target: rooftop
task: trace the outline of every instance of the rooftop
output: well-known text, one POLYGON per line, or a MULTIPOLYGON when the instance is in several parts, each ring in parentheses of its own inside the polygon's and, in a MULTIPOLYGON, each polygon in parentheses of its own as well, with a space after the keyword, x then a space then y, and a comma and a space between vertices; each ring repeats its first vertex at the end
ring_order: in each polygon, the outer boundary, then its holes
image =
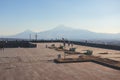
MULTIPOLYGON (((52 43, 37 43, 38 47, 36 48, 6 48, 4 51, 0 50, 0 80, 81 80, 102 80, 100 79, 108 80, 119 80, 120 78, 120 71, 97 64, 90 62, 76 63, 58 64, 54 63, 53 60, 54 59, 56 58, 59 53, 62 53, 63 55, 63 52, 59 52, 52 49, 45 48, 45 46, 46 44, 51 45, 52 43)), ((77 51, 79 51, 82 49, 86 49, 88 48, 93 49, 95 50, 94 54, 96 55, 97 51, 100 52, 102 51, 100 50, 107 51, 113 53, 118 53, 119 51, 110 50, 104 49, 94 48, 81 46, 77 46, 75 44, 75 47, 77 47, 77 51)), ((59 45, 61 43, 56 43, 56 45, 59 45)), ((103 55, 102 57, 104 57, 103 55)))

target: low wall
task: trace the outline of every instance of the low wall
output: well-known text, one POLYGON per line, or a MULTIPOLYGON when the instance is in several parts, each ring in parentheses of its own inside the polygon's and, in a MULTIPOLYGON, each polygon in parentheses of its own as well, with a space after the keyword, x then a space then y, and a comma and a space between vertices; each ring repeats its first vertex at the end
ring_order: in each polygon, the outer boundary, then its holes
MULTIPOLYGON (((73 44, 85 46, 95 47, 107 49, 120 50, 120 46, 116 45, 112 45, 106 44, 108 45, 104 44, 92 43, 78 41, 71 41, 69 42, 73 44)), ((39 40, 35 41, 31 41, 31 42, 38 43, 44 43, 45 41, 45 43, 49 42, 47 43, 58 42, 64 42, 62 40, 39 40)), ((68 41, 66 40, 65 42, 68 43, 69 41, 68 41)))
POLYGON ((25 48, 33 48, 38 46, 35 44, 30 43, 32 42, 24 41, 1 41, 0 44, 0 48, 16 48, 20 47, 25 48))

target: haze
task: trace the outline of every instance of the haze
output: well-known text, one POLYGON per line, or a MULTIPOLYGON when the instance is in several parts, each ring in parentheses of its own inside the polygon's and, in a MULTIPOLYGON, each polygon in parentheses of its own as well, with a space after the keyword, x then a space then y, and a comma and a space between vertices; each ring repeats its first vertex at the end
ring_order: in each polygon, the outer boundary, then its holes
POLYGON ((37 32, 51 29, 56 27, 57 26, 62 24, 63 25, 74 28, 80 29, 84 29, 96 32, 107 33, 120 33, 120 22, 119 24, 120 18, 120 0, 0 0, 0 35, 10 35, 18 33, 28 29, 32 30, 37 32))

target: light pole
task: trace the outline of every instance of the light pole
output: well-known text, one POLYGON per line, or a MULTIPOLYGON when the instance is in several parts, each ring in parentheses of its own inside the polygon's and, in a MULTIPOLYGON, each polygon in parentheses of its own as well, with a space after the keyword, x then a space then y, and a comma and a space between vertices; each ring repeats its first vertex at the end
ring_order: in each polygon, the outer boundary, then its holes
POLYGON ((29 34, 29 41, 31 41, 31 34, 29 34))
POLYGON ((37 40, 38 35, 36 33, 35 38, 36 42, 37 40))

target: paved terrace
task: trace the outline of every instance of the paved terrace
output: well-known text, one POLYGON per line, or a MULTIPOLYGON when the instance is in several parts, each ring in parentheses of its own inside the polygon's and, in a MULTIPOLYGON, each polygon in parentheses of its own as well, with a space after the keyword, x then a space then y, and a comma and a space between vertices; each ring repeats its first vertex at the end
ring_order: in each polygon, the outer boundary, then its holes
MULTIPOLYGON (((1 49, 0 52, 0 80, 120 80, 120 71, 97 64, 90 62, 76 63, 58 64, 57 64, 52 61, 55 57, 56 59, 57 54, 62 53, 63 55, 63 52, 59 52, 52 49, 45 48, 46 43, 39 43, 37 48, 8 48, 4 50, 4 53, 1 49)), ((51 45, 51 43, 48 44, 51 45)), ((57 45, 59 45, 58 42, 57 45)))

